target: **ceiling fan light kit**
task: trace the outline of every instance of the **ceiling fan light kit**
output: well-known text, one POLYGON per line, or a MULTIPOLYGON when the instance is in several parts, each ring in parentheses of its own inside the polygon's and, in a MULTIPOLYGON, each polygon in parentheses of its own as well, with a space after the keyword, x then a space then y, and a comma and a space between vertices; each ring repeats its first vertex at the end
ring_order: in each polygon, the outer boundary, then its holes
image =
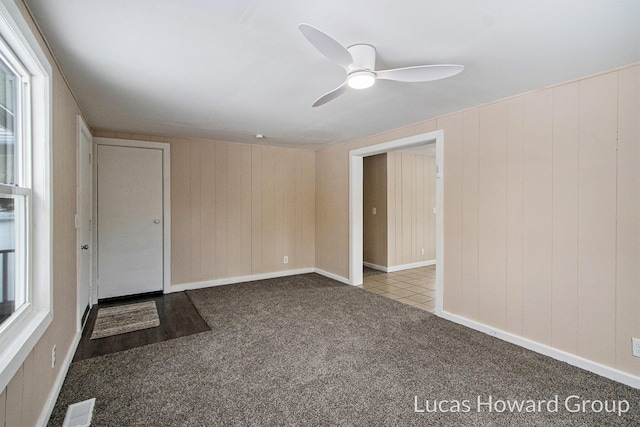
POLYGON ((371 87, 375 82, 375 73, 365 70, 359 70, 361 71, 356 71, 349 74, 347 80, 349 87, 356 89, 365 89, 371 87))
POLYGON ((298 27, 307 40, 320 52, 330 60, 345 69, 347 74, 344 82, 337 88, 323 95, 314 102, 312 106, 316 107, 324 104, 334 99, 343 93, 349 88, 358 89, 365 89, 372 86, 377 79, 390 80, 405 82, 424 82, 447 78, 456 75, 464 69, 463 65, 447 64, 414 66, 380 71, 375 70, 376 51, 373 46, 366 44, 357 44, 346 48, 330 36, 311 25, 302 23, 298 27))

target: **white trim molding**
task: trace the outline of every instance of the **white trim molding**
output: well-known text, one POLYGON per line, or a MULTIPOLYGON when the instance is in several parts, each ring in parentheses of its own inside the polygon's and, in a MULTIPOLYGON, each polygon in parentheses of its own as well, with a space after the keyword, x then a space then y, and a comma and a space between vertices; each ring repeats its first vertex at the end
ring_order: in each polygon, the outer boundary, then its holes
POLYGON ((380 271, 384 272, 388 272, 388 267, 375 264, 364 261, 363 260, 363 265, 369 268, 380 271))
POLYGON ((429 260, 415 263, 399 265, 395 266, 383 266, 363 261, 363 265, 370 268, 384 272, 388 273, 417 268, 427 266, 436 265, 436 261, 434 258, 433 260, 429 260))
MULTIPOLYGON (((163 244, 164 248, 163 257, 163 293, 168 293, 175 292, 171 284, 171 201, 170 197, 171 193, 170 185, 171 181, 170 171, 170 144, 166 143, 134 140, 130 140, 100 137, 93 138, 95 147, 99 145, 104 145, 128 147, 157 149, 162 150, 163 166, 163 244)), ((94 208, 93 217, 97 219, 97 191, 95 187, 97 180, 94 180, 94 208)), ((92 286, 94 304, 98 302, 97 286, 92 286)), ((97 247, 94 253, 94 260, 93 271, 97 271, 97 247)), ((97 227, 93 227, 93 241, 98 243, 97 234, 97 227)), ((95 168, 100 160, 94 161, 94 176, 97 176, 95 168)), ((93 153, 97 153, 96 149, 93 153)), ((99 283, 95 281, 92 283, 99 283)))
POLYGON ((70 347, 60 368, 60 370, 50 391, 48 397, 37 421, 35 425, 43 427, 47 425, 56 403, 60 392, 76 351, 82 335, 82 330, 81 330, 76 332, 76 333, 70 347))
POLYGON ((470 319, 441 310, 438 316, 464 326, 519 346, 535 352, 569 364, 583 369, 607 378, 627 385, 640 390, 640 377, 615 369, 581 357, 522 337, 484 324, 470 319))
POLYGON ((365 157, 397 150, 412 148, 432 143, 436 143, 436 281, 436 312, 442 310, 443 263, 444 233, 443 202, 444 180, 443 165, 444 147, 444 134, 442 129, 349 151, 349 285, 361 285, 363 281, 362 266, 363 262, 363 158, 365 157))
POLYGON ((179 292, 189 290, 200 289, 204 288, 234 284, 275 278, 285 277, 295 275, 313 273, 315 269, 311 268, 302 268, 304 269, 289 270, 267 273, 218 279, 206 281, 194 282, 172 285, 167 293, 179 292))
MULTIPOLYGON (((83 326, 82 321, 83 311, 86 306, 80 302, 82 279, 81 275, 82 269, 82 251, 81 246, 86 243, 90 254, 89 279, 89 310, 93 305, 93 300, 91 291, 94 286, 93 275, 93 252, 95 252, 93 234, 89 229, 89 242, 81 242, 81 224, 79 221, 86 218, 82 218, 81 211, 81 205, 83 198, 87 194, 82 194, 81 189, 82 152, 81 146, 83 142, 83 136, 86 137, 89 145, 89 156, 90 162, 88 166, 90 176, 89 191, 90 216, 89 220, 91 225, 95 223, 93 216, 93 184, 94 178, 92 161, 93 151, 93 137, 85 121, 81 115, 76 115, 76 215, 75 219, 76 235, 76 292, 78 308, 77 330, 82 330, 83 326)), ((87 317, 83 320, 88 320, 88 312, 87 317)))
POLYGON ((326 277, 337 281, 348 285, 351 285, 350 279, 331 273, 321 269, 316 268, 312 270, 314 272, 321 275, 326 277))
POLYGON ((430 260, 414 263, 400 265, 387 267, 387 271, 390 272, 394 272, 411 269, 427 266, 436 265, 437 260, 433 259, 434 260, 430 260))

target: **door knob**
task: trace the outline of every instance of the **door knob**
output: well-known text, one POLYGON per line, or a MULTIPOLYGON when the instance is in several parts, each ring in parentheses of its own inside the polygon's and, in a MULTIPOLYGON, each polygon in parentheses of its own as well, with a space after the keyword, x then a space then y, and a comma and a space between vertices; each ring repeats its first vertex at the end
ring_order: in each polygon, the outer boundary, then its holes
POLYGON ((161 220, 159 219, 155 219, 153 222, 156 224, 160 224, 161 222, 161 220))
POLYGON ((82 245, 81 248, 83 250, 88 250, 89 246, 87 245, 82 245))

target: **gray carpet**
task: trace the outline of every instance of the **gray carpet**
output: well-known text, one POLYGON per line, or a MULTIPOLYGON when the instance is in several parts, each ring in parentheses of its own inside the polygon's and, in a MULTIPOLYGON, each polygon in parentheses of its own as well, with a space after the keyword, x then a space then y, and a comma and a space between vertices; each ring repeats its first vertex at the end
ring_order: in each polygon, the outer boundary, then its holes
POLYGON ((377 426, 390 425, 471 426, 640 425, 640 391, 462 327, 407 305, 312 274, 193 291, 188 294, 212 331, 86 360, 72 364, 49 425, 60 426, 68 404, 93 397, 98 398, 92 426, 157 426, 276 425, 305 426, 346 425, 377 426), (557 412, 522 413, 477 411, 477 396, 483 400, 552 399, 558 394, 560 405, 557 412), (626 414, 569 413, 563 406, 564 399, 573 394, 589 400, 629 400, 631 407, 626 414), (424 409, 424 400, 469 400, 470 411, 465 413, 435 412, 414 413, 415 395, 418 399, 418 409, 424 409))

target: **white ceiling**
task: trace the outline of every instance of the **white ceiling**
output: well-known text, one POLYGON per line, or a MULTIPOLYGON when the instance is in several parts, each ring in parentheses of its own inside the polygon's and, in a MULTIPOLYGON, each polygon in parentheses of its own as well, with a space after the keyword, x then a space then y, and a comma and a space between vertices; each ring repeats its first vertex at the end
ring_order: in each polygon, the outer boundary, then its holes
POLYGON ((640 1, 636 0, 379 0, 331 0, 315 1, 287 0, 26 0, 55 54, 92 127, 155 134, 256 143, 255 133, 265 134, 262 144, 315 149, 388 130, 517 94, 640 61, 640 1), (364 42, 377 47, 377 69, 441 63, 463 64, 464 72, 447 80, 423 83, 378 82, 369 90, 352 90, 323 106, 312 108, 314 100, 342 83, 345 71, 321 55, 298 31, 297 25, 302 22, 313 24, 346 46, 364 42))

